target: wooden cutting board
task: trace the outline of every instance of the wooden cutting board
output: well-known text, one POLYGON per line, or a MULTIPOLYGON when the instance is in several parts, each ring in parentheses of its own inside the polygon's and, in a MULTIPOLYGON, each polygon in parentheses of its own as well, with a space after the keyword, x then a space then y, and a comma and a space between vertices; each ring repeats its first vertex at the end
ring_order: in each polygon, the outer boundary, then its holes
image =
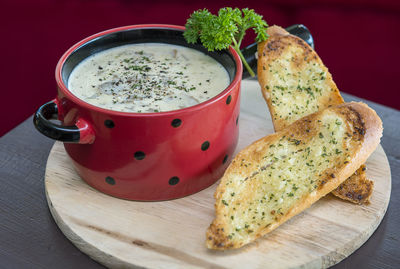
MULTIPOLYGON (((45 184, 47 198, 50 210, 56 222, 66 237, 82 251, 100 263, 113 268, 143 267, 148 268, 290 268, 306 267, 313 268, 325 268, 337 263, 349 255, 363 244, 375 230, 384 216, 389 202, 391 189, 391 179, 389 163, 381 146, 371 155, 367 162, 367 176, 375 182, 375 188, 369 206, 357 206, 329 195, 320 200, 307 210, 293 218, 271 233, 251 244, 238 250, 221 252, 208 250, 205 246, 205 232, 214 217, 214 200, 213 195, 217 184, 191 196, 170 201, 156 202, 135 202, 114 198, 96 191, 80 179, 65 152, 62 143, 56 142, 50 154, 46 167, 45 184)), ((266 105, 261 95, 257 81, 242 81, 242 105, 239 123, 240 129, 240 138, 236 153, 250 143, 273 132, 273 128, 266 105)))

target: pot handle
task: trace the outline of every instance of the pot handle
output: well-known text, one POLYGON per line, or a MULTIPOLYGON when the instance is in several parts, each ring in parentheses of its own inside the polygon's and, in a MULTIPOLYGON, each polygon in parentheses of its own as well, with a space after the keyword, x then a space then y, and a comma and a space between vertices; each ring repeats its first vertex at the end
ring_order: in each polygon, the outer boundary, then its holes
MULTIPOLYGON (((301 24, 295 24, 291 26, 290 26, 285 29, 287 31, 291 34, 296 36, 302 39, 309 45, 314 49, 314 41, 312 36, 310 32, 307 27, 301 24)), ((244 57, 253 71, 257 74, 257 61, 256 57, 257 49, 257 43, 254 43, 241 50, 242 53, 244 57)), ((250 77, 250 75, 245 67, 244 69, 243 67, 243 73, 242 78, 244 79, 250 77)))
POLYGON ((33 121, 34 125, 39 132, 48 137, 52 139, 64 142, 70 143, 89 144, 93 143, 95 138, 93 129, 84 119, 80 118, 77 119, 75 125, 71 126, 65 126, 54 123, 49 120, 52 119, 57 119, 58 107, 56 101, 52 100, 39 108, 34 115, 33 121))

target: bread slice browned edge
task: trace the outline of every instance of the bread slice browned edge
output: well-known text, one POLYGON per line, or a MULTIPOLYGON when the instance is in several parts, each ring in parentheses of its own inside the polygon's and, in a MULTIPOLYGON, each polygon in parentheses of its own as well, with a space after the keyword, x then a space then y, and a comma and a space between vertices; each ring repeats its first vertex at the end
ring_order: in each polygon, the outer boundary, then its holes
POLYGON ((366 168, 365 164, 359 167, 356 172, 352 175, 337 188, 331 192, 333 194, 341 199, 349 201, 353 203, 362 204, 370 204, 369 199, 372 193, 374 182, 366 178, 366 171, 365 173, 366 168))
MULTIPOLYGON (((249 235, 248 240, 236 242, 231 240, 225 232, 225 228, 228 224, 221 214, 223 205, 219 200, 226 187, 224 179, 229 177, 229 171, 233 169, 228 167, 216 190, 214 196, 216 200, 215 207, 216 217, 206 232, 206 246, 211 249, 222 250, 239 248, 272 231, 292 217, 296 215, 309 207, 314 203, 337 187, 352 174, 363 164, 376 148, 379 144, 383 129, 381 120, 374 110, 362 103, 350 102, 352 103, 346 103, 336 106, 338 108, 345 106, 351 109, 363 123, 363 127, 360 131, 364 137, 362 146, 357 153, 343 169, 335 172, 335 177, 331 179, 311 193, 298 201, 297 205, 292 208, 276 222, 264 229, 258 233, 253 233, 249 235)), ((257 141, 242 150, 239 154, 248 153, 250 155, 258 143, 267 141, 281 135, 285 130, 272 134, 257 141)), ((304 118, 302 118, 287 127, 289 129, 298 126, 304 118)), ((316 113, 324 113, 320 111, 305 117, 311 120, 316 113)))
MULTIPOLYGON (((314 50, 304 41, 298 37, 291 35, 285 30, 278 26, 270 26, 268 30, 269 39, 258 44, 258 79, 261 86, 262 94, 268 105, 275 131, 279 131, 290 123, 286 122, 278 117, 276 119, 274 116, 275 111, 270 99, 268 91, 264 88, 267 84, 268 74, 268 61, 278 56, 283 48, 280 46, 286 46, 285 42, 281 42, 281 37, 290 38, 293 46, 301 46, 309 61, 316 61, 319 65, 324 66, 323 62, 314 50)), ((349 179, 345 181, 336 189, 331 193, 341 199, 357 204, 368 204, 373 191, 373 181, 366 178, 366 168, 364 165, 362 169, 358 169, 349 179)), ((335 83, 334 82, 331 75, 326 68, 327 77, 326 80, 334 91, 332 91, 328 102, 320 103, 320 110, 324 109, 330 106, 339 104, 344 102, 335 83)))

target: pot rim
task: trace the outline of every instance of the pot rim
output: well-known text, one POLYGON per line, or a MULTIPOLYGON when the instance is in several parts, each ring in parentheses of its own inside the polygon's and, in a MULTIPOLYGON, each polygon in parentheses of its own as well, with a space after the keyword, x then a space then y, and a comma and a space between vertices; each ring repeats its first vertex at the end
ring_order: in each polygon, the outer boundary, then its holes
POLYGON ((166 116, 184 112, 193 112, 208 106, 224 98, 241 80, 243 69, 241 60, 237 52, 230 45, 229 50, 234 59, 236 67, 236 73, 231 83, 222 91, 217 95, 207 100, 196 105, 175 110, 160 112, 138 113, 140 112, 127 112, 117 111, 99 107, 88 103, 77 97, 69 91, 62 78, 62 69, 67 58, 78 48, 88 42, 99 37, 112 33, 134 29, 160 29, 185 30, 184 26, 165 24, 139 24, 135 25, 131 25, 114 28, 97 33, 86 38, 80 41, 68 49, 62 56, 58 62, 56 67, 55 74, 57 85, 61 92, 71 100, 81 106, 101 113, 105 113, 117 116, 143 117, 166 116))

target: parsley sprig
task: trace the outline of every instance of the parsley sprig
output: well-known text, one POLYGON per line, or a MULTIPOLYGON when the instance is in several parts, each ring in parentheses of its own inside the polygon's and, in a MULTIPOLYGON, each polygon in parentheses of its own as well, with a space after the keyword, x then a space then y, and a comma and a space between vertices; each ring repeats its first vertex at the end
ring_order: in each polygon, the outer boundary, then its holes
POLYGON ((256 41, 261 42, 269 38, 266 32, 268 25, 262 18, 262 16, 256 13, 251 9, 245 8, 241 10, 238 8, 233 9, 229 7, 219 9, 218 16, 211 13, 206 9, 198 10, 192 13, 186 24, 186 29, 184 33, 184 37, 188 43, 196 43, 199 39, 205 48, 206 48, 210 51, 227 49, 231 44, 239 55, 244 65, 251 76, 255 76, 240 50, 241 43, 245 35, 246 30, 252 28, 256 34, 256 41))

